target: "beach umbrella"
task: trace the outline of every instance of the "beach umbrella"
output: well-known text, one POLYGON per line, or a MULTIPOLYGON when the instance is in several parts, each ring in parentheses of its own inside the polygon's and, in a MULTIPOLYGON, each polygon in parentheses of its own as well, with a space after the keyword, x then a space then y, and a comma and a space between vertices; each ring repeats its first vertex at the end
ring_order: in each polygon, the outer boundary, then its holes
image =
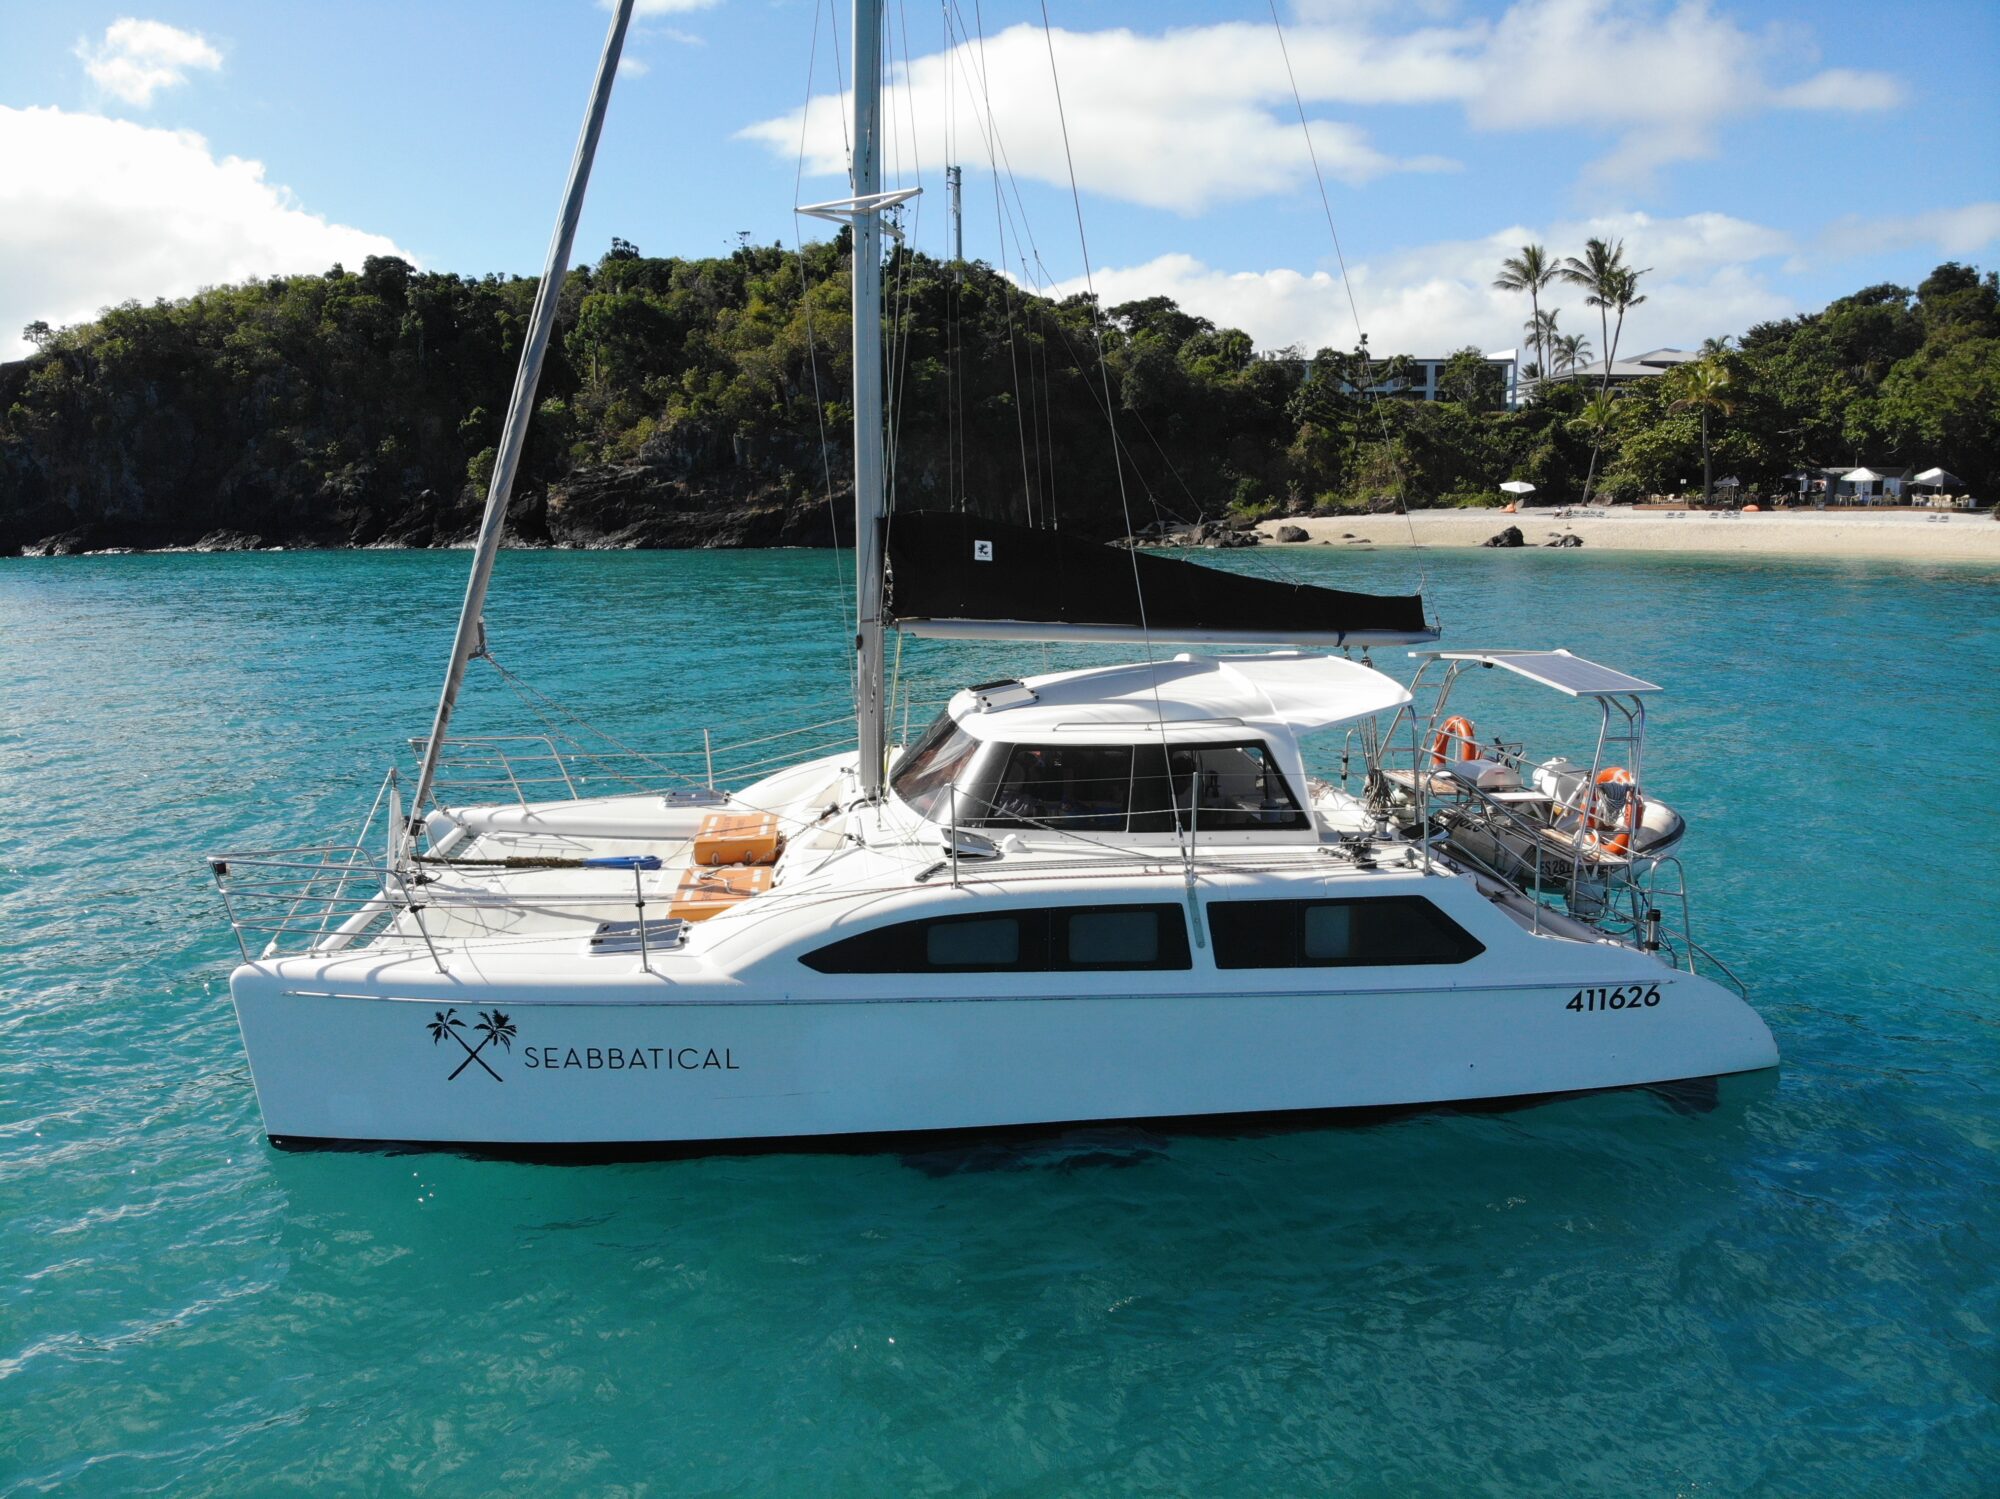
POLYGON ((1742 481, 1737 476, 1728 476, 1715 481, 1716 487, 1721 488, 1740 488, 1742 481))
POLYGON ((1880 481, 1884 476, 1866 467, 1860 467, 1843 474, 1841 478, 1843 482, 1860 483, 1872 483, 1880 481))
POLYGON ((1503 491, 1518 495, 1524 495, 1535 491, 1536 486, 1526 481, 1517 480, 1503 481, 1498 487, 1503 491))
POLYGON ((1914 476, 1912 484, 1928 487, 1942 487, 1948 484, 1954 485, 1964 483, 1958 477, 1939 467, 1932 467, 1914 476))

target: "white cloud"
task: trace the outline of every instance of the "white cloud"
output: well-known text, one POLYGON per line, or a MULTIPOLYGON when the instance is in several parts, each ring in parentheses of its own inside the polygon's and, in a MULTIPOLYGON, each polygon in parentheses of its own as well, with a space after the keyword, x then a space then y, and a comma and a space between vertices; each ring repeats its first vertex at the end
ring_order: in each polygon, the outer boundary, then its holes
POLYGON ((627 55, 621 57, 618 67, 618 77, 645 77, 651 70, 650 65, 641 58, 627 55))
POLYGON ((2000 241, 2000 201, 1986 201, 1959 207, 1877 219, 1846 217, 1830 227, 1822 239, 1821 252, 1831 257, 1892 251, 1920 245, 1931 245, 1947 256, 1973 256, 2000 241))
POLYGON ((1884 110, 1897 107, 1905 101, 1905 91, 1899 81, 1885 75, 1841 68, 1827 70, 1781 91, 1777 101, 1788 108, 1833 110, 1846 109, 1884 110))
POLYGON ((102 41, 94 45, 80 39, 74 50, 92 81, 103 91, 135 107, 149 107, 158 91, 185 83, 190 70, 219 71, 223 61, 221 53, 200 34, 181 30, 159 21, 127 18, 118 19, 107 27, 102 41))
MULTIPOLYGON (((1380 354, 1440 355, 1470 345, 1493 351, 1520 346, 1529 307, 1524 297, 1491 286, 1500 261, 1524 243, 1579 244, 1591 234, 1624 240, 1628 260, 1651 271, 1641 286, 1648 299, 1628 317, 1620 349, 1641 349, 1677 342, 1684 346, 1797 310, 1793 300, 1766 280, 1765 263, 1788 254, 1792 241, 1779 231, 1714 212, 1669 219, 1626 213, 1549 226, 1543 231, 1514 226, 1476 240, 1440 242, 1349 266, 1355 295, 1371 349, 1380 354)), ((1355 317, 1336 275, 1283 268, 1247 272, 1216 269, 1186 255, 1166 255, 1142 265, 1095 270, 1093 282, 1105 306, 1158 294, 1170 295, 1192 312, 1251 333, 1261 348, 1354 346, 1355 317)), ((1562 308, 1563 331, 1588 333, 1594 347, 1602 342, 1596 315, 1582 306, 1580 292, 1558 286, 1544 296, 1543 305, 1562 308)), ((1059 296, 1083 289, 1082 277, 1057 285, 1059 296)))
MULTIPOLYGON (((1191 214, 1214 203, 1293 191, 1310 181, 1311 166, 1272 32, 1233 24, 1145 37, 1123 29, 1088 33, 1054 30, 1053 37, 1078 185, 1089 191, 1191 214)), ((988 97, 1005 161, 1017 175, 1066 187, 1070 167, 1041 28, 1022 23, 977 44, 923 57, 896 71, 884 100, 886 166, 939 158, 948 87, 955 88, 964 153, 979 152, 988 97)), ((1390 172, 1448 170, 1453 164, 1431 155, 1401 159, 1382 152, 1352 123, 1314 119, 1313 142, 1323 172, 1354 185, 1390 172)), ((808 170, 824 176, 846 172, 846 150, 837 95, 815 95, 804 110, 808 170)), ((751 125, 739 133, 788 158, 800 147, 802 110, 751 125)), ((1302 79, 1309 67, 1293 48, 1302 79)))
POLYGON ((369 254, 406 254, 384 236, 337 224, 299 208, 287 190, 267 182, 263 164, 235 157, 215 158, 201 136, 50 108, 0 108, 0 158, 11 165, 0 177, 0 358, 19 357, 28 347, 16 335, 25 324, 39 318, 57 326, 89 319, 103 307, 127 299, 184 296, 202 287, 267 274, 323 270, 337 260, 356 267, 369 254))
MULTIPOLYGON (((1326 0, 1286 30, 1291 74, 1270 26, 1237 21, 1143 35, 1126 29, 1052 34, 1080 185, 1113 197, 1191 212, 1217 202, 1295 191, 1310 178, 1291 89, 1294 76, 1306 108, 1455 105, 1474 130, 1573 130, 1613 141, 1593 175, 1630 187, 1664 164, 1712 154, 1721 125, 1778 104, 1803 109, 1885 108, 1901 95, 1886 75, 1841 68, 1787 86, 1781 75, 1807 60, 1805 44, 1780 29, 1755 34, 1703 1, 1516 0, 1495 18, 1430 25, 1438 7, 1389 7, 1366 0, 1326 0)), ((962 134, 978 135, 989 96, 1005 157, 1017 174, 1062 186, 1068 181, 1046 43, 1039 27, 1023 23, 977 43, 921 57, 894 71, 886 107, 889 160, 939 160, 938 130, 952 86, 962 134)), ((1449 167, 1434 156, 1400 158, 1384 152, 1358 125, 1322 119, 1314 124, 1323 167, 1340 180, 1358 184, 1391 172, 1449 167)), ((809 170, 829 176, 847 169, 837 96, 821 95, 803 111, 809 170)), ((786 158, 799 149, 801 111, 741 131, 786 158)))

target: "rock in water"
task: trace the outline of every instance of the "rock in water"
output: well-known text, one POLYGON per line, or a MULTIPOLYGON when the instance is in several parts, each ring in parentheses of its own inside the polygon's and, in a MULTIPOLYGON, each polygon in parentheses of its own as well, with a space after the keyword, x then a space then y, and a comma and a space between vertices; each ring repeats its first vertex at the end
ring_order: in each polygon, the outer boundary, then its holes
POLYGON ((1526 545, 1524 535, 1517 526, 1510 526, 1490 538, 1482 545, 1491 548, 1519 548, 1526 545))
POLYGON ((1580 536, 1573 533, 1567 533, 1553 536, 1543 545, 1547 547, 1564 549, 1579 548, 1583 546, 1583 540, 1580 536))

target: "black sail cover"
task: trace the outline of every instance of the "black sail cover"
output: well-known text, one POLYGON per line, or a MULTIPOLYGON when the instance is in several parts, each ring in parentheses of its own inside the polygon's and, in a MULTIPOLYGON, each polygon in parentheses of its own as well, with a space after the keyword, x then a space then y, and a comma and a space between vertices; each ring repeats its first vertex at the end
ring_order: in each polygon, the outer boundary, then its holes
POLYGON ((1065 637, 1313 644, 1419 641, 1437 638, 1424 617, 1422 597, 1365 594, 1228 572, 1190 561, 1107 545, 1053 530, 1030 528, 962 513, 924 511, 894 514, 888 525, 889 619, 914 634, 1022 638, 1065 637))

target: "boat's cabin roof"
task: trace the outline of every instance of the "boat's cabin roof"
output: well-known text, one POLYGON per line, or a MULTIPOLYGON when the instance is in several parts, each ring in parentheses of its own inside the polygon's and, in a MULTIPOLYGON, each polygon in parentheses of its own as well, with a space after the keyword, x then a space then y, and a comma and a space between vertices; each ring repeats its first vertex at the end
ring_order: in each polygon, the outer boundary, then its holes
POLYGON ((1192 830, 1233 841, 1316 839, 1298 735, 1373 716, 1409 702, 1407 690, 1372 668, 1338 657, 1288 653, 1250 657, 1178 656, 1168 661, 1047 674, 962 690, 895 765, 890 786, 897 798, 926 820, 970 828, 1014 830, 1030 840, 1049 833, 1172 839, 1192 830))
POLYGON ((1372 668, 1341 657, 1290 652, 1253 656, 1205 657, 1182 653, 1167 661, 1094 668, 1040 675, 964 689, 952 698, 947 711, 961 730, 978 740, 1014 742, 1051 736, 1076 742, 1157 743, 1163 726, 1173 737, 1244 727, 1291 737, 1399 708, 1410 700, 1406 688, 1372 668))

